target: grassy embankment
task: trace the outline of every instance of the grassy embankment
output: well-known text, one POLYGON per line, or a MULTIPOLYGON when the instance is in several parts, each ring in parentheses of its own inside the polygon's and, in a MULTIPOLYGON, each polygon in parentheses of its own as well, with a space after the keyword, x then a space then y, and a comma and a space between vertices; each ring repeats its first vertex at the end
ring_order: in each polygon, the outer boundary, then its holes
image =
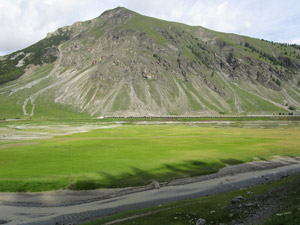
POLYGON ((195 224, 198 218, 202 218, 206 219, 206 224, 232 224, 232 221, 236 221, 237 224, 247 221, 252 224, 271 225, 298 225, 300 221, 300 207, 299 203, 300 187, 300 175, 298 174, 285 179, 273 182, 269 184, 262 185, 246 189, 219 194, 207 197, 168 204, 162 206, 125 212, 91 222, 85 225, 115 224, 126 225, 132 224, 147 225, 159 224, 170 225, 185 225, 195 224), (246 199, 240 204, 231 204, 231 200, 237 196, 242 196, 246 199))
POLYGON ((209 127, 195 127, 187 125, 127 125, 117 128, 94 130, 88 132, 56 137, 49 139, 45 139, 26 141, 0 142, 0 191, 40 191, 69 188, 74 189, 91 189, 103 187, 121 187, 147 184, 154 180, 162 181, 181 177, 201 175, 216 172, 227 164, 233 164, 251 161, 255 158, 266 159, 274 155, 299 156, 300 132, 299 127, 263 129, 259 128, 209 127))

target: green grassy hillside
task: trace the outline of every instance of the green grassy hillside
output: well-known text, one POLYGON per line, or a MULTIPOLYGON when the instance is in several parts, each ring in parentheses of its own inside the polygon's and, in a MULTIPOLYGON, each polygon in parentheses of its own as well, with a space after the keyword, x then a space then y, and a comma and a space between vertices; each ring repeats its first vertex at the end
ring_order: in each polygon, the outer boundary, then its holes
POLYGON ((281 44, 233 34, 220 33, 201 27, 166 21, 144 16, 124 8, 117 8, 105 12, 100 16, 92 20, 76 23, 71 26, 63 27, 32 46, 3 57, 0 61, 0 103, 4 106, 0 112, 0 118, 55 117, 61 114, 67 117, 79 116, 92 116, 119 115, 123 116, 134 115, 201 115, 288 114, 298 114, 300 107, 300 47, 296 45, 281 44))

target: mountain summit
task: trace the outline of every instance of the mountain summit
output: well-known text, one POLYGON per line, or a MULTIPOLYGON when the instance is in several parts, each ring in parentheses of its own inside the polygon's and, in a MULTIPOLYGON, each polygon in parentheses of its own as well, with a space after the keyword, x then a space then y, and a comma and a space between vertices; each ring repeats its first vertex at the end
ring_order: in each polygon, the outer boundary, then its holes
POLYGON ((76 116, 80 113, 92 116, 108 116, 180 115, 261 114, 295 113, 300 107, 300 46, 275 43, 243 36, 217 32, 201 27, 166 21, 141 15, 121 7, 105 12, 93 20, 75 23, 48 34, 46 38, 29 47, 0 58, 0 118, 32 116, 41 117, 76 116))

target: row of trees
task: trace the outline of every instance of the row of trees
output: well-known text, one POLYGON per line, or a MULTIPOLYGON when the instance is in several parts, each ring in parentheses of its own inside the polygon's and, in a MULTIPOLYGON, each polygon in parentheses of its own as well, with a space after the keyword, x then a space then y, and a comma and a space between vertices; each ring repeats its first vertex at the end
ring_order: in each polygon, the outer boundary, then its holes
MULTIPOLYGON (((259 54, 260 56, 260 58, 265 58, 272 62, 274 65, 278 65, 286 68, 288 72, 289 72, 293 73, 292 69, 292 62, 290 58, 281 56, 278 58, 277 58, 274 56, 261 50, 256 48, 252 45, 247 42, 245 42, 244 46, 252 50, 252 52, 255 52, 259 54)), ((287 53, 286 54, 287 56, 287 53)))
POLYGON ((261 40, 272 44, 273 45, 278 45, 282 47, 292 47, 296 49, 300 49, 300 45, 287 43, 281 43, 277 42, 269 41, 262 39, 261 40))

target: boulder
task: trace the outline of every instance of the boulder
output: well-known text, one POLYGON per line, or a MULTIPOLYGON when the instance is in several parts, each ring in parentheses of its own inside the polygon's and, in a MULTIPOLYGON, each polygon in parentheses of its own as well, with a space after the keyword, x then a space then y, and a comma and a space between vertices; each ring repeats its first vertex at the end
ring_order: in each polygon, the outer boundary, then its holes
POLYGON ((234 198, 231 200, 232 205, 233 204, 239 203, 244 200, 244 197, 240 196, 238 196, 234 198))
POLYGON ((151 186, 155 189, 160 189, 160 185, 159 182, 155 181, 152 181, 151 186))

